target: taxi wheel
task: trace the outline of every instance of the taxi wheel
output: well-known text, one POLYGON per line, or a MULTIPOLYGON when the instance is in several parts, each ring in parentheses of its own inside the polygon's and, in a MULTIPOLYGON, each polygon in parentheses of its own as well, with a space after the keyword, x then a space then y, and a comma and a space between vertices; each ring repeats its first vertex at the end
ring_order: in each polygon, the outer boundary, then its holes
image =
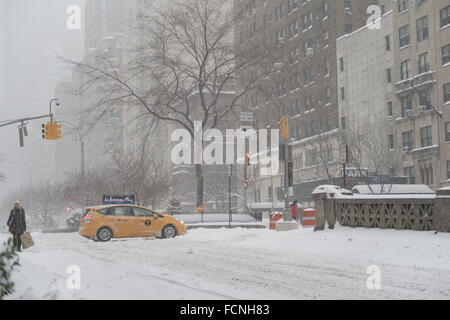
POLYGON ((96 238, 101 242, 107 242, 111 240, 113 236, 112 230, 110 228, 106 227, 101 227, 97 232, 97 236, 96 238))
POLYGON ((172 225, 167 225, 162 229, 161 236, 164 238, 175 238, 177 236, 177 232, 176 228, 172 225))

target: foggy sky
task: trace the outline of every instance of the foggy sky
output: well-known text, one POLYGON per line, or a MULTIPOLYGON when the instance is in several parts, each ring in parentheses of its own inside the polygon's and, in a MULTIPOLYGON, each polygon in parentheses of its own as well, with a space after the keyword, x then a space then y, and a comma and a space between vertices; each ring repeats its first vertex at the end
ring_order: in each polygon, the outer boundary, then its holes
MULTIPOLYGON (((0 121, 44 114, 49 114, 49 102, 55 95, 55 86, 58 81, 69 78, 70 74, 65 66, 60 63, 54 56, 58 53, 63 53, 74 59, 80 59, 84 50, 84 27, 79 30, 69 30, 66 26, 68 15, 65 10, 71 5, 78 5, 83 8, 84 0, 0 0, 0 121)), ((29 126, 30 135, 25 142, 25 148, 19 149, 18 132, 17 125, 0 129, 0 154, 6 156, 7 163, 0 163, 0 172, 7 174, 7 182, 0 184, 0 202, 8 191, 15 189, 20 185, 29 184, 29 175, 25 166, 21 164, 12 164, 11 162, 22 162, 30 168, 33 184, 36 185, 45 178, 51 178, 52 172, 42 168, 52 168, 54 161, 54 144, 43 140, 40 131, 45 119, 32 122, 29 126)))

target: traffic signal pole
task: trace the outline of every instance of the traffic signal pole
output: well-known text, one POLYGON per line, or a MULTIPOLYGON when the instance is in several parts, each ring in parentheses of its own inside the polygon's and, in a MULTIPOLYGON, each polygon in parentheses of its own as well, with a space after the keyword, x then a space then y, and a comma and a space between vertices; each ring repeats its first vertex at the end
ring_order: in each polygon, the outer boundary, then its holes
POLYGON ((280 121, 280 131, 281 137, 284 142, 284 184, 285 206, 284 221, 292 221, 292 214, 289 209, 289 188, 290 184, 289 173, 289 134, 289 119, 287 116, 283 116, 280 121))
POLYGON ((285 206, 284 221, 292 221, 292 214, 289 209, 289 173, 288 169, 289 159, 289 143, 285 141, 285 161, 284 165, 285 169, 285 177, 284 181, 285 195, 285 206))
POLYGON ((19 119, 10 121, 2 124, 0 124, 0 128, 5 127, 11 125, 28 122, 30 121, 42 119, 47 118, 52 118, 53 116, 52 114, 48 114, 48 115, 39 116, 26 118, 19 119))

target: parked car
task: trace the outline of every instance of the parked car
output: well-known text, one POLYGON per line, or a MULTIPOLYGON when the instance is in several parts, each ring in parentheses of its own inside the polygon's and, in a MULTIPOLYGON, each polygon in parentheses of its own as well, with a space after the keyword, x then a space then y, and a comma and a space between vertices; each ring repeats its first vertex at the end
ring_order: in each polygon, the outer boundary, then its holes
POLYGON ((111 205, 109 206, 104 206, 87 208, 85 213, 80 223, 79 234, 95 241, 107 242, 113 238, 153 237, 168 238, 173 238, 187 233, 187 228, 183 221, 180 221, 172 217, 146 208, 133 205, 111 205))

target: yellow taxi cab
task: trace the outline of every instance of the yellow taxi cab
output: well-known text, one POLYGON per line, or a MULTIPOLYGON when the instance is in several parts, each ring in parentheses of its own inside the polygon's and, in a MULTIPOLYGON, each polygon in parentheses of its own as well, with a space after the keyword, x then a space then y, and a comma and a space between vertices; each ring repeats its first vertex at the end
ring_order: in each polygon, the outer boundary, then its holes
POLYGON ((187 233, 187 228, 183 221, 180 221, 171 216, 165 215, 146 208, 133 205, 110 205, 106 206, 92 207, 86 209, 85 214, 80 223, 79 234, 94 241, 106 242, 114 238, 154 237, 169 238, 173 238, 179 235, 183 235, 187 233))

